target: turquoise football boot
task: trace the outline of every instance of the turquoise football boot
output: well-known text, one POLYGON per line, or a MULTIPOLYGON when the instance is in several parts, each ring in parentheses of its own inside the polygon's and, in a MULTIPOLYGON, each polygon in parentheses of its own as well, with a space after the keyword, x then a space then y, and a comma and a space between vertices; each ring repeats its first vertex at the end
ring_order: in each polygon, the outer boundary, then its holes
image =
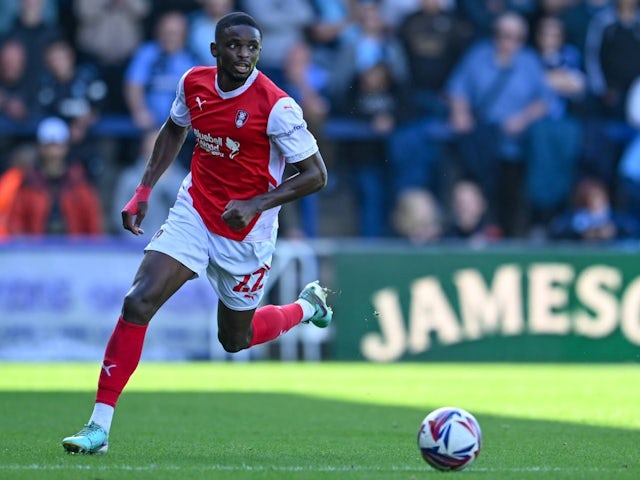
POLYGON ((77 453, 86 454, 103 454, 107 452, 108 448, 108 435, 104 429, 94 422, 85 425, 83 429, 74 435, 67 437, 62 440, 62 445, 66 452, 73 454, 77 453))
POLYGON ((332 320, 333 311, 327 304, 327 296, 328 290, 320 285, 317 280, 306 285, 299 295, 298 299, 302 299, 308 302, 315 307, 315 313, 311 318, 303 321, 302 323, 312 323, 318 327, 325 328, 329 326, 332 320))

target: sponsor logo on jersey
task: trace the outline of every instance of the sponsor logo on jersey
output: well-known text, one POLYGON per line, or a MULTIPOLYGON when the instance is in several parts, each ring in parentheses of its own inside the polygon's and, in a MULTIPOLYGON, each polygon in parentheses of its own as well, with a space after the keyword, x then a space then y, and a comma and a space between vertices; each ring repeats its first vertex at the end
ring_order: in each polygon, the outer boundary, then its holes
POLYGON ((243 110, 239 110, 236 112, 235 123, 236 127, 239 128, 245 125, 248 119, 249 115, 247 111, 243 110))
POLYGON ((229 137, 214 136, 208 133, 201 132, 197 129, 192 130, 197 138, 197 142, 200 148, 212 155, 223 157, 227 155, 230 159, 234 159, 240 152, 240 142, 236 141, 229 137))
POLYGON ((204 133, 194 128, 193 131, 197 139, 198 146, 208 153, 212 155, 219 156, 224 156, 224 153, 219 149, 222 145, 222 137, 215 137, 207 133, 204 133))
POLYGON ((278 137, 284 137, 289 136, 293 134, 297 131, 306 128, 307 124, 303 122, 302 124, 296 125, 289 130, 285 132, 278 135, 278 137))
POLYGON ((228 137, 226 137, 226 141, 225 145, 231 152, 229 156, 232 160, 233 159, 238 155, 240 147, 240 142, 235 141, 232 139, 228 137))

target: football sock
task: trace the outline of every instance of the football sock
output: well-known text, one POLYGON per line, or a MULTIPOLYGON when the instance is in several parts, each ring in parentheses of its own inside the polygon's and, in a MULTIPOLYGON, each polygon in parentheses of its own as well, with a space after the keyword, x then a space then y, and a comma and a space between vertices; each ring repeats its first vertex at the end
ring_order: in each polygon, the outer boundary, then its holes
POLYGON ((257 309, 252 320, 253 334, 252 340, 250 346, 261 344, 267 342, 276 338, 301 322, 303 318, 303 309, 297 302, 283 306, 267 305, 257 309))
POLYGON ((313 305, 308 301, 304 299, 301 298, 297 300, 296 299, 295 303, 299 304, 303 310, 303 316, 302 321, 310 319, 315 313, 316 311, 315 306, 313 305))
POLYGON ((121 393, 137 366, 141 356, 147 325, 140 325, 129 322, 120 317, 107 345, 99 378, 96 402, 101 403, 115 407, 121 393))
POLYGON ((99 425, 109 434, 110 428, 112 421, 114 413, 114 407, 103 403, 97 403, 94 405, 94 409, 90 418, 89 423, 94 422, 99 425))

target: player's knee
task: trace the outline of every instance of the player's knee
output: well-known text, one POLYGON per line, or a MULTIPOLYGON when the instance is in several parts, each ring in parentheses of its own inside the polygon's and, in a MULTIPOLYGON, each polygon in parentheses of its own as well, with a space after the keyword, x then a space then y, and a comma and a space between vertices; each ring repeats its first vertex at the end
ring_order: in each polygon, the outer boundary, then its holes
POLYGON ((157 308, 151 298, 143 293, 136 289, 132 289, 125 295, 123 306, 123 318, 130 322, 140 324, 145 324, 149 323, 157 308))
POLYGON ((218 338, 225 351, 229 353, 235 353, 244 349, 248 348, 249 343, 245 335, 230 335, 220 331, 218 334, 218 338))

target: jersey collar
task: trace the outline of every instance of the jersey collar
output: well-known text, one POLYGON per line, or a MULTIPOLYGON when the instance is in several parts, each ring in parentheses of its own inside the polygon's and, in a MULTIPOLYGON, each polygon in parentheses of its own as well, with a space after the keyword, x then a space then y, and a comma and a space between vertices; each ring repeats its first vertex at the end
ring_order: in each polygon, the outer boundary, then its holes
POLYGON ((215 87, 217 92, 222 99, 230 99, 238 96, 245 92, 253 84, 259 73, 258 69, 254 68, 253 72, 251 74, 243 85, 234 90, 228 91, 222 91, 219 87, 217 80, 218 74, 216 74, 214 81, 215 87))

